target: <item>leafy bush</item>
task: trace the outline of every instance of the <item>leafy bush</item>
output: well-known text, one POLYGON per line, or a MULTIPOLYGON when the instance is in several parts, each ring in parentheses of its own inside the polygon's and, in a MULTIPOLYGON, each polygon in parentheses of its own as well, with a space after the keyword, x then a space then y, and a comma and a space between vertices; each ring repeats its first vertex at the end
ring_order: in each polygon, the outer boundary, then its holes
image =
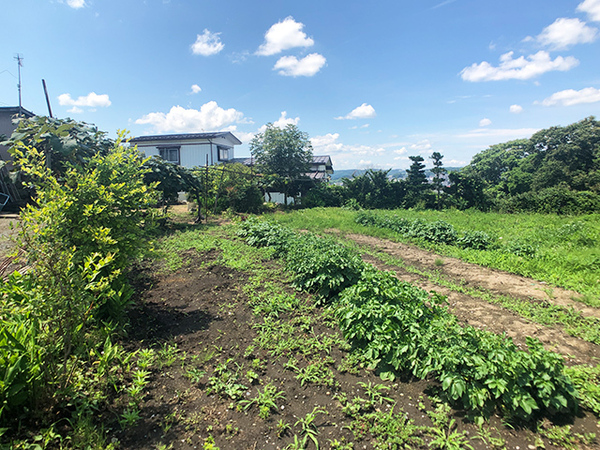
POLYGON ((491 247, 493 243, 491 236, 484 232, 467 230, 469 231, 464 232, 462 236, 455 241, 457 245, 463 248, 469 248, 477 250, 485 250, 491 247))
POLYGON ((328 301, 336 296, 347 287, 353 285, 359 278, 364 266, 362 259, 355 252, 332 239, 316 237, 312 235, 293 235, 289 245, 289 250, 286 256, 287 267, 294 275, 294 285, 299 288, 317 294, 323 301, 328 301))
POLYGON ((477 416, 489 416, 497 409, 510 418, 528 420, 538 411, 553 414, 573 411, 576 407, 575 392, 571 383, 564 373, 564 360, 558 355, 544 350, 540 342, 528 337, 528 352, 520 351, 509 338, 471 327, 461 327, 455 317, 442 307, 441 298, 435 294, 430 299, 425 291, 398 280, 392 273, 367 269, 359 282, 342 293, 336 311, 344 335, 370 359, 373 368, 378 368, 384 377, 393 377, 396 372, 408 372, 419 378, 433 376, 440 381, 442 389, 451 401, 477 416))
POLYGON ((73 386, 78 376, 91 367, 94 351, 106 338, 102 330, 110 320, 114 325, 121 320, 132 292, 125 280, 125 272, 132 258, 142 253, 150 244, 148 233, 152 229, 153 217, 151 210, 156 198, 152 189, 144 184, 142 160, 137 151, 117 144, 105 154, 97 153, 84 160, 84 164, 63 163, 64 172, 58 177, 46 166, 44 153, 35 148, 16 143, 13 150, 17 163, 34 187, 36 205, 29 205, 22 211, 18 245, 23 251, 32 270, 24 276, 16 274, 0 285, 0 340, 4 345, 0 351, 0 373, 5 376, 0 382, 0 422, 21 418, 26 406, 44 410, 48 402, 59 402, 67 398, 74 402, 73 386))

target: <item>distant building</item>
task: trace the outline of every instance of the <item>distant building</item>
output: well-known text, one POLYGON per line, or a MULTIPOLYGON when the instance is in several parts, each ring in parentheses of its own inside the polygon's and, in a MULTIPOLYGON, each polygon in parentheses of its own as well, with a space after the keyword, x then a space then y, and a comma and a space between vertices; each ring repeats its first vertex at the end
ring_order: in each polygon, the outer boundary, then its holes
POLYGON ((241 141, 230 132, 205 132, 201 133, 176 134, 144 136, 134 137, 130 142, 147 156, 160 156, 165 160, 189 168, 200 166, 218 164, 234 160, 234 145, 240 145, 241 141))
MULTIPOLYGON (((329 155, 324 155, 320 156, 313 156, 310 165, 309 172, 305 173, 304 175, 312 180, 324 182, 329 180, 334 171, 331 159, 329 155)), ((285 195, 280 192, 270 192, 265 194, 265 200, 283 204, 285 201, 285 195)), ((252 166, 255 162, 253 158, 236 158, 229 162, 243 164, 247 166, 252 166)), ((288 205, 294 202, 294 198, 290 197, 288 199, 288 205)))
MULTIPOLYGON (((19 191, 12 182, 9 182, 9 172, 13 167, 13 158, 8 151, 8 147, 4 145, 0 145, 0 160, 4 162, 0 170, 0 211, 7 203, 21 200, 21 195, 19 191)), ((4 138, 0 138, 0 142, 10 138, 17 126, 12 120, 19 117, 30 118, 36 115, 24 108, 17 107, 0 107, 0 137, 4 134, 4 138)))
MULTIPOLYGON (((30 118, 35 116, 35 114, 23 108, 17 107, 0 107, 0 135, 4 135, 6 139, 9 139, 16 128, 16 124, 13 123, 13 119, 18 117, 20 113, 24 118, 30 118)), ((10 170, 12 167, 12 157, 8 152, 8 147, 0 144, 0 159, 7 162, 6 168, 10 170)), ((4 139, 0 139, 1 142, 4 139)))
MULTIPOLYGON (((305 173, 304 175, 314 180, 323 181, 327 181, 334 172, 332 162, 330 156, 326 155, 321 156, 313 156, 310 165, 309 172, 305 173)), ((240 163, 249 166, 256 164, 253 158, 249 157, 247 158, 236 158, 230 161, 233 163, 240 163)))

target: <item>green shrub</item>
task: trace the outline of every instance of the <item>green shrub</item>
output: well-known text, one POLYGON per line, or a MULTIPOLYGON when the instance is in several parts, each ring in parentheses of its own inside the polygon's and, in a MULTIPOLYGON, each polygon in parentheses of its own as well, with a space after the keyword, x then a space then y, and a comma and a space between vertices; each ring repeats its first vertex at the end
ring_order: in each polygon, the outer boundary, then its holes
POLYGON ((469 248, 477 250, 485 250, 491 247, 493 243, 493 241, 490 235, 484 232, 478 231, 473 231, 469 230, 469 231, 464 232, 462 236, 455 241, 457 245, 463 248, 469 248))

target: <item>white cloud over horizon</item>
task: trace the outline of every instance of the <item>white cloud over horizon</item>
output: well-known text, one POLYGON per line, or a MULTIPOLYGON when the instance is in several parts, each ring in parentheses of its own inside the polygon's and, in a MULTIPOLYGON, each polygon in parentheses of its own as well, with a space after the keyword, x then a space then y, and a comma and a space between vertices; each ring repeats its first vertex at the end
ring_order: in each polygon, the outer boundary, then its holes
POLYGON ((304 23, 296 22, 292 16, 288 16, 287 18, 271 26, 264 36, 265 40, 256 52, 257 55, 266 56, 274 55, 288 49, 299 47, 309 47, 314 45, 314 40, 306 35, 303 31, 304 23))
POLYGON ((475 63, 470 66, 465 68, 460 72, 461 78, 465 81, 474 82, 507 80, 511 79, 526 80, 539 76, 550 71, 567 71, 575 67, 579 64, 578 60, 572 56, 563 57, 558 55, 553 61, 548 52, 544 51, 540 51, 532 55, 526 57, 522 56, 513 60, 514 51, 501 55, 499 66, 495 67, 486 61, 479 63, 475 63))
POLYGON ((291 77, 305 76, 309 77, 313 76, 320 71, 320 69, 326 64, 326 58, 317 53, 312 53, 301 59, 300 60, 294 56, 286 56, 282 57, 278 60, 272 70, 279 70, 278 74, 285 76, 293 76, 291 77))
POLYGON ((353 109, 348 115, 344 116, 335 117, 334 119, 339 120, 346 120, 359 119, 372 118, 376 117, 376 112, 372 105, 365 103, 353 109))
MULTIPOLYGON (((589 26, 584 22, 576 18, 558 18, 555 22, 545 28, 535 39, 540 44, 548 47, 553 50, 564 50, 576 44, 591 43, 595 41, 598 36, 598 29, 589 26)), ((532 40, 529 36, 526 40, 532 40)))
POLYGON ((96 94, 95 92, 91 92, 85 96, 80 96, 76 99, 73 99, 69 93, 65 93, 58 96, 58 101, 61 106, 69 106, 73 107, 68 112, 79 113, 83 112, 83 107, 89 108, 108 107, 112 104, 107 94, 96 94))
POLYGON ((523 107, 522 106, 517 104, 514 104, 510 106, 509 111, 514 114, 519 114, 523 111, 523 107))
POLYGON ((585 0, 577 6, 577 11, 583 12, 587 14, 590 20, 600 22, 600 0, 585 0))
MULTIPOLYGON (((478 128, 465 133, 453 135, 455 138, 464 139, 480 138, 493 139, 499 139, 512 140, 522 138, 528 138, 540 129, 536 128, 505 129, 484 128, 478 128)), ((494 144, 499 142, 493 142, 494 144)))
POLYGON ((589 87, 579 90, 569 89, 557 92, 548 97, 540 103, 544 106, 571 106, 579 104, 600 102, 600 90, 593 87, 589 87))
POLYGON ((202 105, 200 110, 188 109, 182 107, 178 105, 172 107, 168 113, 156 112, 150 113, 143 116, 135 121, 136 124, 145 125, 152 125, 156 133, 165 133, 170 132, 181 133, 192 132, 215 131, 223 130, 235 123, 245 123, 244 117, 243 113, 232 108, 226 109, 220 108, 216 101, 210 101, 202 105))
POLYGON ((209 56, 217 54, 223 50, 224 46, 219 37, 221 33, 211 33, 208 29, 204 29, 203 34, 198 34, 195 42, 191 46, 192 53, 196 55, 209 56))

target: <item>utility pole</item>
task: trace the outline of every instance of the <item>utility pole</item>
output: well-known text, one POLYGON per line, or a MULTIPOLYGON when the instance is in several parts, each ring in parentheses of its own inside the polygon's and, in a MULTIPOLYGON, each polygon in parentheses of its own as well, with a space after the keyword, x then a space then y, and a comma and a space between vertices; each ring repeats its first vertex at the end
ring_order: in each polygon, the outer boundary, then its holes
POLYGON ((42 82, 46 100, 49 114, 50 119, 51 118, 53 118, 50 102, 46 85, 45 79, 42 79, 42 82))
POLYGON ((16 54, 18 55, 13 59, 17 60, 18 66, 18 83, 19 103, 19 116, 22 116, 22 105, 21 84, 21 70, 23 58, 20 54, 16 54))

